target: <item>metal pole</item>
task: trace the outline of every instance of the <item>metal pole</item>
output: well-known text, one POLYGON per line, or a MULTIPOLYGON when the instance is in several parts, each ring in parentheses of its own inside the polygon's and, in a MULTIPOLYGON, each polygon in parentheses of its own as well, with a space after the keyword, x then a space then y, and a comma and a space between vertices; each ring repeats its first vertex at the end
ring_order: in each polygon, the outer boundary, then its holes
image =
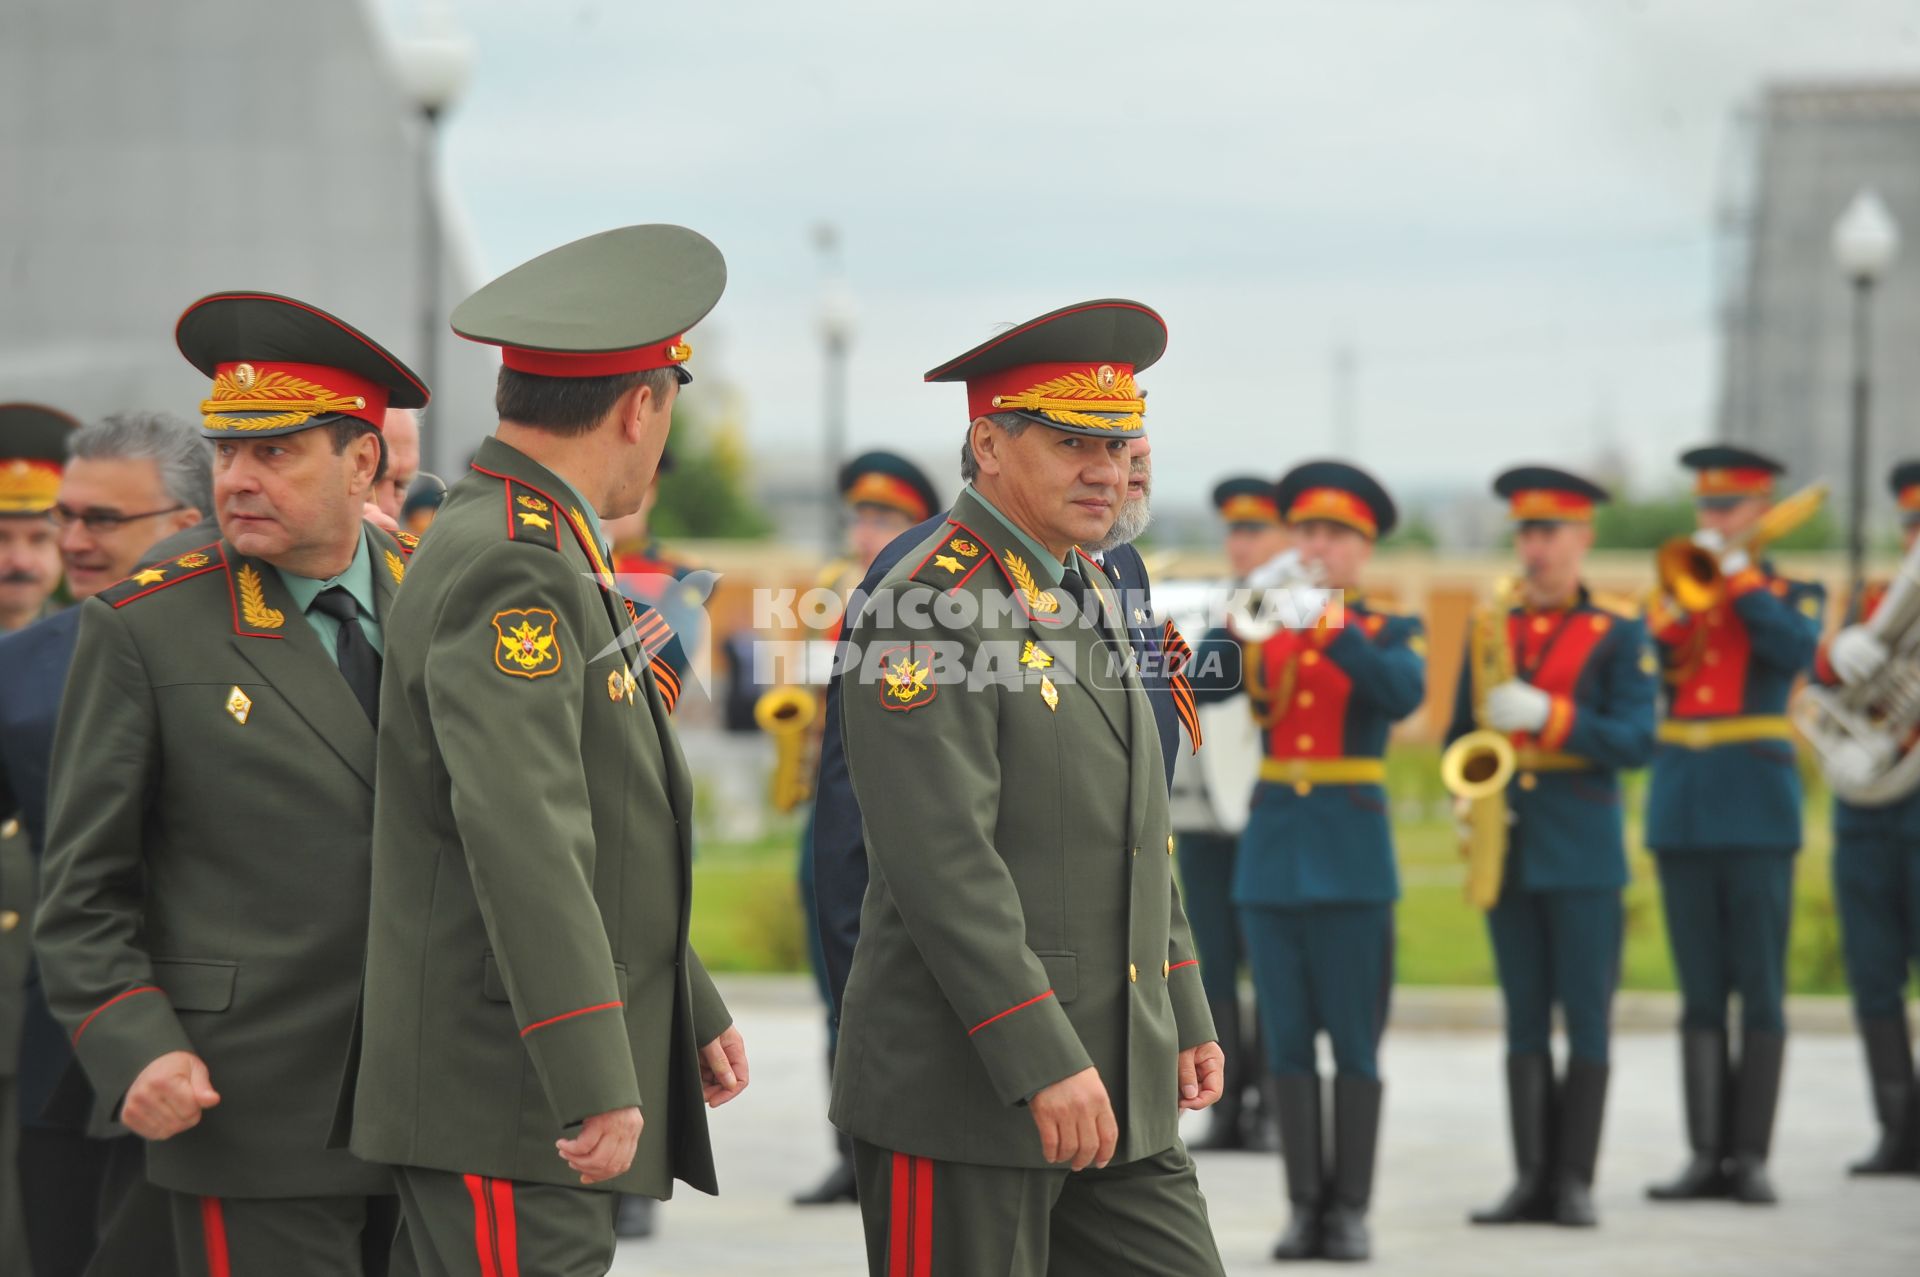
POLYGON ((828 470, 825 492, 827 507, 825 524, 829 553, 837 553, 841 547, 844 510, 836 489, 840 470, 847 459, 849 337, 843 326, 829 322, 825 334, 824 429, 828 470))
POLYGON ((1859 601, 1864 579, 1866 495, 1870 413, 1870 332, 1869 315, 1873 280, 1863 275, 1854 278, 1853 315, 1854 368, 1851 401, 1851 420, 1848 531, 1848 615, 1852 614, 1859 601))
MULTIPOLYGON (((420 219, 419 268, 420 340, 418 372, 431 392, 439 392, 438 357, 441 342, 440 317, 442 239, 435 189, 439 112, 431 108, 422 108, 424 131, 422 138, 419 192, 420 219)), ((448 475, 447 431, 438 428, 421 432, 422 466, 434 474, 448 475)))

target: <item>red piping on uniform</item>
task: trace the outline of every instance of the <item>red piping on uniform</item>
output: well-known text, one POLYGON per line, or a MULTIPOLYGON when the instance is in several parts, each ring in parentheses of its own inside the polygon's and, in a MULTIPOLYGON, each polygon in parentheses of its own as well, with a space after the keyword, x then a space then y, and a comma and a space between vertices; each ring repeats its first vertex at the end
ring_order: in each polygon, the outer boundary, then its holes
POLYGON ((930 1159, 894 1152, 893 1156, 889 1227, 888 1277, 932 1277, 933 1209, 933 1163, 930 1159))
POLYGON ((73 1037, 73 1042, 77 1046, 81 1036, 97 1016, 120 1001, 138 994, 164 992, 157 986, 141 986, 124 992, 103 1003, 87 1016, 75 1031, 73 1037))
POLYGON ((1190 959, 1179 963, 1171 964, 1168 970, 1169 975, 1174 971, 1191 966, 1196 966, 1200 963, 1198 959, 1190 959))
POLYGON ((231 1277, 229 1249, 221 1198, 204 1196, 199 1199, 204 1246, 209 1277, 231 1277))
POLYGON ((567 1012, 530 1025, 521 1030, 520 1036, 525 1037, 533 1031, 570 1019, 592 1013, 624 1007, 624 1001, 611 1001, 567 1012))
POLYGON ((969 1036, 976 1034, 989 1025, 1016 1012, 1026 1008, 1054 995, 1054 990, 1050 988, 1041 994, 1027 1000, 1015 1006, 1009 1008, 981 1022, 969 1030, 969 1036))
POLYGON ((483 1177, 469 1174, 462 1177, 474 1209, 475 1227, 475 1244, 479 1277, 501 1277, 495 1258, 496 1251, 490 1201, 483 1177))
POLYGON ((914 1260, 913 1277, 932 1277, 932 1253, 934 1224, 933 1205, 933 1185, 934 1163, 929 1158, 915 1158, 916 1177, 914 1200, 914 1260))
POLYGON ((491 1192, 492 1215, 495 1231, 496 1248, 500 1272, 499 1277, 520 1277, 517 1249, 517 1225, 513 1184, 507 1180, 494 1179, 487 1181, 491 1192))

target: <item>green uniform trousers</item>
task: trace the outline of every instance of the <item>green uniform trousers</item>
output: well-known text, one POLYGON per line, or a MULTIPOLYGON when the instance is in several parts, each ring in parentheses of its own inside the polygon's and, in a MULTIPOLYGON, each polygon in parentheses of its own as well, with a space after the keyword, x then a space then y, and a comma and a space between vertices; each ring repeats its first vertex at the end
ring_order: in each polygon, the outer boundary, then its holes
POLYGON ((394 1169, 404 1215, 394 1261, 394 1277, 603 1277, 612 1265, 615 1245, 614 1218, 618 1194, 408 1167, 394 1169))
POLYGON ((1269 1073, 1279 1076, 1317 1073, 1316 1038, 1322 1031, 1328 1036, 1338 1073, 1373 1080, 1379 1078, 1378 1049, 1389 1011, 1394 961, 1394 913, 1390 904, 1332 904, 1297 907, 1240 906, 1240 915, 1261 1014, 1269 1073))
POLYGON ((1185 832, 1177 834, 1177 865, 1181 896, 1199 961, 1200 976, 1209 1004, 1217 1006, 1237 999, 1238 974, 1245 958, 1239 923, 1232 902, 1232 888, 1240 836, 1185 832))
POLYGON ((224 1198, 172 1193, 171 1210, 180 1273, 188 1277, 363 1277, 382 1277, 407 1271, 403 1265, 390 1266, 400 1209, 395 1197, 224 1198))
POLYGON ((1487 923, 1506 1011, 1506 1036, 1509 1055, 1550 1054, 1553 1006, 1561 1006, 1570 1056, 1596 1064, 1609 1063, 1611 1005, 1620 974, 1625 909, 1618 889, 1533 891, 1523 887, 1509 874, 1495 907, 1487 913, 1487 923))
POLYGON ((1098 1170, 1030 1169, 944 1162, 893 1152, 855 1139, 854 1150, 870 1277, 1207 1277, 1224 1273, 1193 1163, 1183 1144, 1139 1161, 1098 1170))
POLYGON ((1844 961, 1858 1020, 1865 1021, 1903 1017, 1913 971, 1920 970, 1920 844, 1894 835, 1837 834, 1832 869, 1834 892, 1841 923, 1844 961))
POLYGON ((1784 1034, 1785 981, 1795 859, 1792 853, 1738 849, 1719 852, 1655 853, 1669 941, 1683 1004, 1683 1028, 1725 1032, 1730 996, 1739 993, 1744 1030, 1784 1034))

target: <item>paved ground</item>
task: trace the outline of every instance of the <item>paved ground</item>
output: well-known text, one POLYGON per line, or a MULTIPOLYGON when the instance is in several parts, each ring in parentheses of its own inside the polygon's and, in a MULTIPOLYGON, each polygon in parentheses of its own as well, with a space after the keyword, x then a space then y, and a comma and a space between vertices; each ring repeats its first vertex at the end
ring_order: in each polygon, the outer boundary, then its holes
MULTIPOLYGON (((1479 1028, 1403 1027, 1387 1039, 1388 1105, 1374 1220, 1378 1273, 1486 1277, 1489 1273, 1661 1277, 1671 1274, 1822 1275, 1920 1273, 1920 1180, 1848 1181, 1842 1167, 1870 1143, 1858 1045, 1846 1034, 1800 1031, 1789 1046, 1787 1091, 1776 1141, 1774 1173, 1784 1204, 1771 1210, 1722 1204, 1658 1207, 1641 1197, 1642 1183, 1675 1170, 1681 1160, 1675 1051, 1670 1034, 1632 1031, 1619 1040, 1599 1196, 1604 1221, 1595 1234, 1548 1228, 1469 1229, 1463 1213, 1503 1188, 1508 1172, 1498 1037, 1479 1028)), ((726 986, 752 1053, 754 1084, 743 1098, 712 1116, 724 1196, 713 1200, 688 1191, 662 1208, 659 1236, 622 1247, 614 1273, 685 1277, 777 1274, 839 1276, 863 1273, 857 1211, 852 1207, 800 1210, 787 1205, 788 1194, 818 1177, 828 1163, 819 1018, 807 986, 797 980, 733 982, 726 986)), ((1200 1157, 1201 1179, 1230 1274, 1284 1272, 1265 1258, 1281 1217, 1278 1157, 1212 1153, 1200 1157)), ((1436 1014, 1432 1001, 1408 996, 1404 1020, 1425 1025, 1475 1020, 1436 1014)), ((1834 1024, 1839 1017, 1814 1015, 1812 1024, 1834 1024)))

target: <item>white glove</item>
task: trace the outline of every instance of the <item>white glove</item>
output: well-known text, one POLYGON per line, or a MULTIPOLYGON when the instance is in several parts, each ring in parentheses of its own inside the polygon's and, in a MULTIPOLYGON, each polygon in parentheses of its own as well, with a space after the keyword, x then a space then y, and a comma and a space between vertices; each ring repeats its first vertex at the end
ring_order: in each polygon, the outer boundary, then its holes
POLYGON ((1843 628, 1835 635, 1829 646, 1828 661, 1833 670, 1843 683, 1856 684, 1869 679, 1881 669, 1889 655, 1886 645, 1863 625, 1854 625, 1843 628))
POLYGON ((1694 545, 1710 554, 1718 555, 1724 550, 1724 539, 1718 530, 1711 528, 1700 528, 1693 534, 1691 539, 1694 545))
POLYGON ((1552 699, 1549 693, 1523 681, 1511 680, 1491 689, 1487 695, 1485 717, 1489 727, 1499 732, 1537 732, 1546 725, 1550 716, 1552 699))
POLYGON ((1298 551, 1290 549, 1278 554, 1249 573, 1246 583, 1249 588, 1257 590, 1288 588, 1313 584, 1318 574, 1316 569, 1304 564, 1298 551))
POLYGON ((1748 551, 1744 549, 1735 549, 1722 556, 1720 560, 1720 570, 1723 577, 1730 578, 1746 570, 1753 563, 1748 551))

